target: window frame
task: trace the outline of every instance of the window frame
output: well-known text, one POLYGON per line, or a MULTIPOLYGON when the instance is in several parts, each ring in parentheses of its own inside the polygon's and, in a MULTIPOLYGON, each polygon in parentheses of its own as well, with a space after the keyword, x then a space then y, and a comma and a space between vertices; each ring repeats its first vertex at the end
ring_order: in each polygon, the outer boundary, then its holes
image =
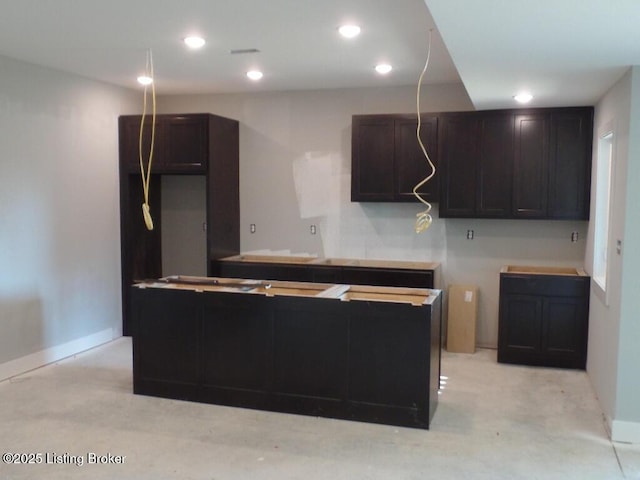
POLYGON ((615 149, 616 134, 613 125, 610 121, 600 128, 597 135, 596 156, 593 227, 593 259, 592 278, 596 292, 607 306, 609 305, 609 291, 612 250, 612 230, 611 226, 613 198, 614 194, 613 188, 615 169, 616 147, 615 149))

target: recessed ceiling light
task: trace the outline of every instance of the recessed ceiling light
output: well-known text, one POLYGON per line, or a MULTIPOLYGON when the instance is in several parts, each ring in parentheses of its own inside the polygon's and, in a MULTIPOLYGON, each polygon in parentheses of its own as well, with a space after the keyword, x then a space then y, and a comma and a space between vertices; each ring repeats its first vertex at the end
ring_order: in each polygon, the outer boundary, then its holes
POLYGON ((140 75, 142 76, 138 76, 137 79, 138 83, 145 86, 150 85, 152 82, 153 84, 153 78, 150 77, 145 75, 140 75))
POLYGON ((376 64, 375 70, 380 74, 387 74, 392 70, 392 66, 388 64, 378 64, 377 66, 376 64))
POLYGON ((248 78, 255 81, 259 80, 263 77, 263 73, 261 71, 255 70, 250 70, 252 71, 248 71, 246 74, 248 78))
POLYGON ((530 102, 533 98, 532 94, 528 92, 521 92, 512 97, 519 103, 526 103, 530 102))
POLYGON ((184 42, 189 48, 194 49, 198 49, 204 46, 206 42, 205 42, 204 38, 197 36, 189 36, 183 39, 184 42))
POLYGON ((353 38, 359 35, 361 31, 360 27, 356 25, 348 24, 350 25, 344 25, 340 26, 338 30, 341 35, 346 38, 353 38))

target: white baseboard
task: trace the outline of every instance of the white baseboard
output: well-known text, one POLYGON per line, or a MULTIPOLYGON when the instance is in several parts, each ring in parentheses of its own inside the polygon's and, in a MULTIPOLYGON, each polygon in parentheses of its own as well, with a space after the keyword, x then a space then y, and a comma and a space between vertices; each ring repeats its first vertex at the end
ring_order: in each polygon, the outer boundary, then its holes
POLYGON ((73 355, 108 342, 114 339, 114 329, 110 328, 66 343, 45 349, 11 361, 0 364, 0 381, 5 380, 12 377, 73 355))
POLYGON ((616 442, 640 444, 640 422, 632 422, 616 420, 611 421, 611 440, 616 442))

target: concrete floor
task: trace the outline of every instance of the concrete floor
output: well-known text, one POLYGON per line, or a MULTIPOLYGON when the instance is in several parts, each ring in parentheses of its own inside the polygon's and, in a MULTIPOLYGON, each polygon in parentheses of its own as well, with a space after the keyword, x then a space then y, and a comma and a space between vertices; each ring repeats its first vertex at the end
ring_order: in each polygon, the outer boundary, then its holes
POLYGON ((0 462, 0 479, 196 479, 217 480, 240 479, 386 479, 640 479, 640 445, 613 444, 608 440, 601 412, 585 372, 500 365, 495 361, 495 351, 481 350, 473 355, 444 353, 443 372, 448 378, 430 431, 215 406, 132 395, 131 339, 123 338, 77 356, 0 383, 0 452, 42 454, 43 464, 9 465, 0 462), (125 456, 123 464, 87 464, 89 454, 125 456), (79 466, 72 462, 78 458, 84 462, 79 466))

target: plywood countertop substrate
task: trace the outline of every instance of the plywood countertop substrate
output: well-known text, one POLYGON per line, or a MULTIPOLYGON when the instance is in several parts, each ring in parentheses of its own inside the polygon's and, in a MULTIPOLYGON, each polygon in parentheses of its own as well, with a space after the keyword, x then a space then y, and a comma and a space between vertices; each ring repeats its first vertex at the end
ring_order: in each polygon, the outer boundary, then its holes
POLYGON ((582 277, 587 275, 583 269, 574 267, 564 267, 542 266, 529 266, 507 265, 501 268, 501 273, 527 274, 542 275, 578 276, 582 277))
POLYGON ((327 258, 311 256, 261 255, 242 254, 220 259, 220 261, 226 261, 243 262, 292 264, 301 265, 327 265, 372 268, 390 268, 420 270, 434 270, 438 268, 440 264, 436 262, 402 261, 392 260, 361 259, 327 258))
POLYGON ((358 300, 363 301, 406 303, 418 306, 432 303, 437 294, 434 290, 402 287, 368 286, 358 285, 342 285, 302 282, 276 281, 260 281, 247 279, 183 276, 172 276, 156 280, 141 282, 134 286, 141 288, 155 288, 214 292, 237 293, 271 296, 288 296, 311 297, 334 299, 342 301, 358 300))

